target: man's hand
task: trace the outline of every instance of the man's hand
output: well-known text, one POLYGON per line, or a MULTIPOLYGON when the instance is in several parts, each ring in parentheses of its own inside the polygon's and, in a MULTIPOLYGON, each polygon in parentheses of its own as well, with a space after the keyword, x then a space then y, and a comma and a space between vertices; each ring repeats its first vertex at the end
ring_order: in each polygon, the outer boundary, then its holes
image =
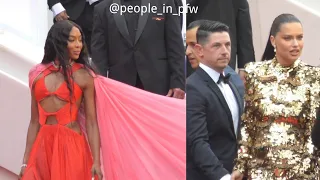
POLYGON ((242 180, 243 179, 243 175, 238 171, 234 171, 231 175, 231 180, 242 180))
POLYGON ((245 82, 245 74, 246 74, 244 70, 239 70, 239 75, 241 79, 243 82, 244 84, 245 82))
POLYGON ((184 99, 185 95, 185 92, 179 88, 173 88, 175 89, 170 89, 167 95, 166 96, 180 99, 184 99))
POLYGON ((62 11, 62 12, 55 16, 55 20, 57 21, 68 20, 69 18, 69 17, 66 12, 67 11, 62 11))

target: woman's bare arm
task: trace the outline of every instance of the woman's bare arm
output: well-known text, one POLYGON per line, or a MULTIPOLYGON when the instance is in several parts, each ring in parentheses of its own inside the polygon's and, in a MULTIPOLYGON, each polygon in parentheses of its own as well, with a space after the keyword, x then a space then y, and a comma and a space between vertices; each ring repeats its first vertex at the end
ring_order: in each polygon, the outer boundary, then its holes
POLYGON ((31 97, 31 117, 28 130, 27 136, 26 147, 23 160, 23 164, 27 164, 29 157, 30 152, 32 148, 34 142, 36 138, 40 128, 39 119, 38 108, 36 100, 34 95, 34 91, 32 88, 31 97))
POLYGON ((88 139, 90 146, 94 162, 94 164, 100 165, 100 135, 97 120, 96 114, 95 97, 94 81, 93 77, 86 73, 87 74, 83 75, 82 81, 85 81, 85 85, 83 90, 84 96, 84 105, 86 117, 86 126, 88 137, 88 139))

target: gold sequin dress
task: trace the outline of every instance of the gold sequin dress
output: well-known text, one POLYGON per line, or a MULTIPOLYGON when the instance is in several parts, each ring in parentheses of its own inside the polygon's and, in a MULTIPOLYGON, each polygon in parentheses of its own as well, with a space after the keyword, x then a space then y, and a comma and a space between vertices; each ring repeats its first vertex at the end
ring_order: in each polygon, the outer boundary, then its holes
POLYGON ((235 169, 247 175, 248 179, 261 180, 311 180, 319 179, 319 162, 320 152, 313 147, 310 135, 316 116, 316 110, 319 105, 319 86, 320 70, 316 67, 309 66, 298 60, 290 67, 282 67, 275 59, 267 61, 250 63, 244 68, 248 74, 246 78, 245 112, 242 117, 241 138, 239 146, 238 158, 235 161, 235 169))

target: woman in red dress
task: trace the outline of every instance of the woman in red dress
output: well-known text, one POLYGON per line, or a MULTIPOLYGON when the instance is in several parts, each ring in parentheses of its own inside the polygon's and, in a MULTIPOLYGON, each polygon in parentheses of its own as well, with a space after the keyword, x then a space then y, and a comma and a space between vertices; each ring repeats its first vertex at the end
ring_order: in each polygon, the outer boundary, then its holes
POLYGON ((45 53, 42 63, 36 65, 29 71, 29 85, 32 97, 31 110, 31 120, 28 131, 26 148, 20 175, 23 180, 90 180, 95 174, 95 179, 102 179, 102 173, 106 180, 186 180, 186 174, 186 122, 186 104, 184 100, 154 94, 114 80, 96 74, 89 64, 83 34, 80 27, 70 21, 66 20, 55 23, 49 31, 45 47, 45 53))
POLYGON ((45 53, 42 63, 48 65, 46 69, 35 78, 31 86, 31 119, 28 131, 26 148, 21 171, 20 176, 24 180, 89 180, 95 175, 96 179, 102 179, 102 173, 100 167, 100 141, 99 130, 96 115, 95 103, 94 82, 93 77, 83 67, 90 68, 85 51, 86 49, 81 30, 79 26, 69 21, 63 21, 53 26, 49 31, 45 46, 45 53), (87 135, 90 148, 77 120, 78 112, 80 106, 83 101, 86 118, 86 123, 87 135))

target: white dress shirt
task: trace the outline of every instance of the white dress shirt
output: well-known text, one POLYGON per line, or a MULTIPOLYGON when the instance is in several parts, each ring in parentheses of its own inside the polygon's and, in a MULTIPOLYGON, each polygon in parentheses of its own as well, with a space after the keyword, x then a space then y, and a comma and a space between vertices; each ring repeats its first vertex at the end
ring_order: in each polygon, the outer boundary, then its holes
MULTIPOLYGON (((52 9, 53 15, 54 17, 60 13, 64 11, 65 11, 65 10, 61 3, 55 3, 57 4, 53 5, 51 11, 52 9)), ((97 0, 86 0, 87 3, 88 1, 90 5, 93 4, 93 3, 99 1, 97 0)))
MULTIPOLYGON (((232 115, 233 122, 235 134, 237 135, 237 131, 239 118, 239 109, 236 98, 232 90, 229 85, 222 81, 218 84, 217 84, 227 103, 232 115)), ((215 83, 217 83, 219 79, 220 75, 220 73, 205 65, 201 63, 198 65, 210 76, 215 83)), ((228 174, 224 176, 219 180, 230 180, 231 178, 230 174, 228 174)), ((224 71, 223 74, 224 76, 224 71)))

